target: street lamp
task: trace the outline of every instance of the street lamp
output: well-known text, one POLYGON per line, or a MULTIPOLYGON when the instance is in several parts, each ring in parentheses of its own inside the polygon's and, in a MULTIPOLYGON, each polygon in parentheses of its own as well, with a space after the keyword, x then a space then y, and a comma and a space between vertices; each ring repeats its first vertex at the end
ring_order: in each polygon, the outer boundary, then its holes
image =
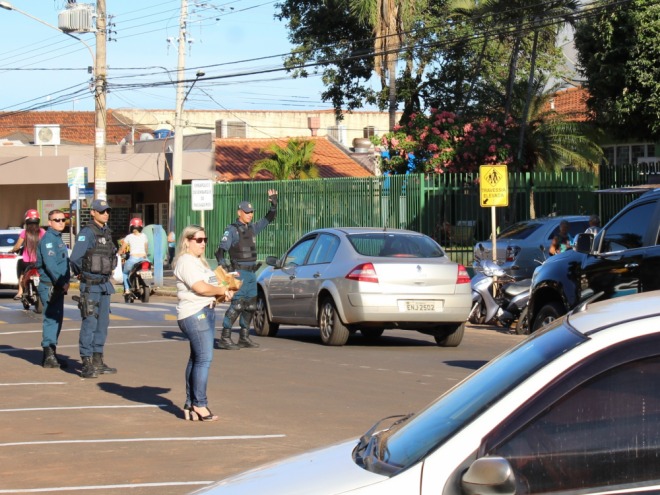
POLYGON ((92 58, 92 65, 95 78, 95 125, 94 156, 94 173, 95 195, 96 199, 107 199, 106 138, 106 87, 105 48, 105 0, 98 0, 97 13, 96 56, 92 51, 91 47, 82 39, 72 34, 46 22, 22 10, 15 7, 10 3, 5 1, 0 1, 0 8, 19 13, 44 25, 79 41, 87 48, 92 58))

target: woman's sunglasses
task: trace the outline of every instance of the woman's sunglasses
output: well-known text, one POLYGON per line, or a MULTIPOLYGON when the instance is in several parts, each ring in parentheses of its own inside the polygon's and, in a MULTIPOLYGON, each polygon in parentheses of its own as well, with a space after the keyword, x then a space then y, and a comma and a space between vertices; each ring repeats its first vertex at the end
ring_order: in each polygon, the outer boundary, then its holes
POLYGON ((208 239, 207 237, 201 237, 197 238, 193 237, 194 238, 189 238, 189 240, 197 242, 199 244, 203 242, 207 243, 208 239))

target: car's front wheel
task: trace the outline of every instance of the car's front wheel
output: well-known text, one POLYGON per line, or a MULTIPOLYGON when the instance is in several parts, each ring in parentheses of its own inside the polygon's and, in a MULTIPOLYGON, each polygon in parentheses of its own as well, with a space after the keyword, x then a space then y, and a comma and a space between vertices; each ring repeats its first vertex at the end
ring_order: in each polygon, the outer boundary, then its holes
POLYGON ((279 329, 279 324, 271 322, 268 315, 267 306, 264 293, 260 291, 257 297, 256 308, 253 319, 255 332, 260 336, 264 336, 275 337, 279 329))
POLYGON ((332 299, 328 297, 322 301, 319 313, 319 326, 321 339, 323 344, 331 346, 343 346, 347 341, 350 333, 348 328, 344 325, 340 318, 335 305, 332 299))
POLYGON ((564 314, 563 308, 556 302, 550 302, 541 307, 535 319, 532 327, 532 331, 535 331, 557 319, 564 314))
POLYGON ((435 334, 434 337, 437 345, 444 347, 457 347, 461 342, 463 338, 466 324, 465 321, 457 326, 451 327, 451 325, 445 325, 446 329, 435 334))

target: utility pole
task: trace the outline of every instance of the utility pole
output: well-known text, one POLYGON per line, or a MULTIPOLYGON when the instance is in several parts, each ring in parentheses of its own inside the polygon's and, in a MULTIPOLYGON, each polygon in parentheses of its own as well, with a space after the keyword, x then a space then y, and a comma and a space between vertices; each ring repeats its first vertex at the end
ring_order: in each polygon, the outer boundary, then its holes
POLYGON ((107 73, 106 60, 106 0, 97 0, 96 13, 96 47, 94 95, 95 103, 95 134, 94 157, 94 187, 96 199, 107 200, 107 185, 106 138, 107 122, 106 97, 107 84, 106 77, 107 73))
POLYGON ((185 57, 187 30, 187 26, 188 4, 187 0, 181 0, 181 5, 178 46, 177 84, 175 113, 174 122, 174 146, 171 167, 171 178, 169 194, 169 207, 168 232, 174 231, 175 227, 175 187, 182 184, 183 170, 183 109, 184 101, 185 57))

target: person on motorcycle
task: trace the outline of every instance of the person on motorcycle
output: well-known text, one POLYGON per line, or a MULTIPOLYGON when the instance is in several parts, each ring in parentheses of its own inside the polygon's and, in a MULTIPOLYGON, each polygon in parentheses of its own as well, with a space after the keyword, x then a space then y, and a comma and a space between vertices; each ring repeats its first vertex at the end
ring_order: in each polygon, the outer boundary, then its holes
POLYGON ((120 249, 118 254, 122 255, 128 252, 129 256, 125 262, 123 268, 123 273, 124 295, 129 294, 130 289, 129 276, 130 272, 134 265, 139 262, 148 261, 147 257, 148 247, 148 240, 146 235, 142 233, 143 225, 142 219, 136 217, 131 219, 129 223, 129 235, 126 236, 120 249))
POLYGON ((17 262, 18 294, 14 296, 14 300, 21 300, 23 293, 23 276, 28 266, 35 263, 37 259, 37 246, 40 240, 45 235, 45 230, 40 227, 40 218, 37 209, 28 209, 25 214, 25 227, 21 232, 18 240, 15 246, 13 247, 12 252, 16 253, 25 245, 23 249, 22 256, 17 262))

